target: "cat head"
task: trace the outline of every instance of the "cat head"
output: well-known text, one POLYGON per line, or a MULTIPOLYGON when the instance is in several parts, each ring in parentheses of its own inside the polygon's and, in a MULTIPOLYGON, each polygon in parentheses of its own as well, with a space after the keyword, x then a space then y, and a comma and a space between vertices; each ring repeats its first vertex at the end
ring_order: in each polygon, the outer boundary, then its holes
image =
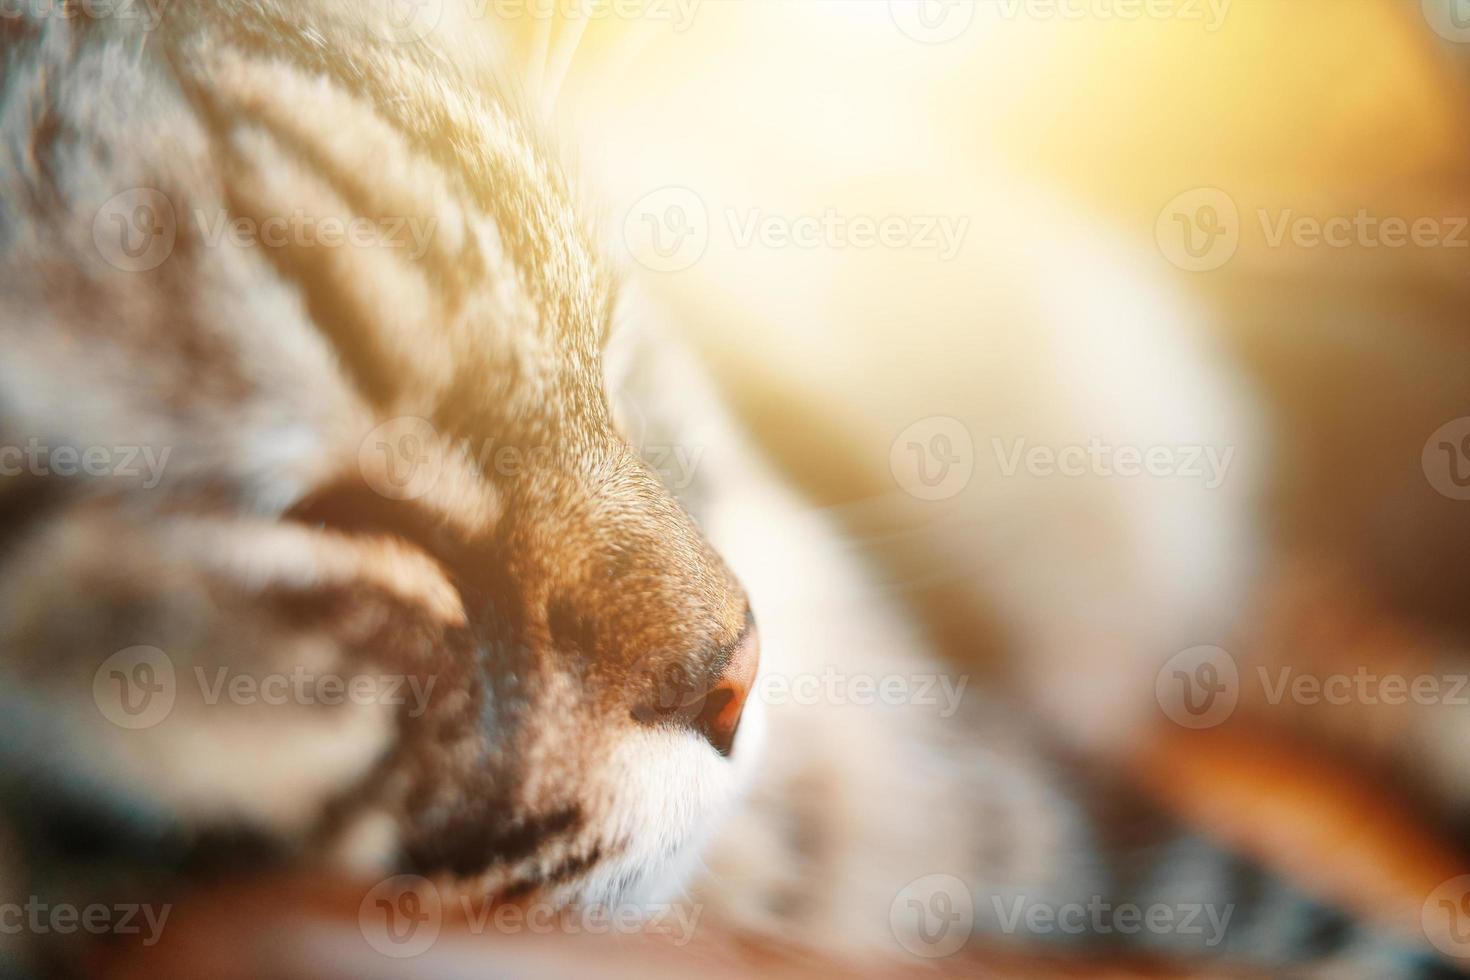
MULTIPOLYGON (((37 55, 34 76, 10 78, 6 99, 47 105, 46 132, 83 150, 45 162, 60 172, 10 175, 23 184, 45 180, 29 234, 6 243, 3 317, 14 339, 0 374, 6 443, 41 445, 43 460, 0 488, 7 538, 0 559, 0 671, 6 680, 2 793, 14 812, 82 814, 85 831, 133 861, 248 837, 287 857, 327 854, 365 869, 416 872, 508 897, 606 901, 668 892, 738 790, 752 754, 741 713, 759 661, 756 628, 742 587, 613 421, 600 363, 616 290, 558 165, 492 71, 393 42, 311 5, 262 3, 182 14, 135 57, 107 57, 107 47, 132 44, 110 27, 45 47, 28 20, 12 32, 37 55), (56 447, 133 447, 166 463, 140 480, 123 471, 65 477, 53 462, 56 447), (304 230, 362 220, 381 235, 428 229, 412 255, 381 241, 327 245, 304 230), (149 265, 127 249, 141 206, 170 232, 167 254, 149 265), (94 91, 142 92, 127 112, 101 119, 88 109, 94 91)), ((65 851, 45 819, 25 821, 36 854, 65 851)))

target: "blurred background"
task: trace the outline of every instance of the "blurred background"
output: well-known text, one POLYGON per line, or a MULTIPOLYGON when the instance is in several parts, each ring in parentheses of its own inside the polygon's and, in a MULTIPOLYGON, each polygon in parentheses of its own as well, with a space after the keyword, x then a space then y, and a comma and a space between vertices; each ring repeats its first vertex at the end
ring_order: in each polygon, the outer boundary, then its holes
POLYGON ((1264 755, 1232 746, 1216 759, 1202 742, 1169 759, 1230 789, 1181 805, 1283 861, 1289 853, 1271 799, 1311 824, 1357 803, 1290 804, 1291 787, 1346 775, 1403 802, 1407 822, 1385 818, 1381 857, 1415 866, 1368 876, 1438 882, 1410 825, 1457 851, 1466 823, 1470 701, 1451 692, 1465 672, 1470 569, 1470 4, 1459 0, 851 0, 632 0, 536 24, 534 64, 607 217, 608 231, 648 304, 711 357, 720 383, 760 441, 900 599, 914 606, 946 654, 1015 687, 1062 736, 1089 753, 1154 760, 1146 745, 1231 732, 1267 739, 1264 755), (1200 449, 1205 473, 1129 480, 1090 464, 1075 479, 1011 453, 1094 443, 1200 449), (1229 673, 1230 707, 1204 725, 1179 724, 1163 682, 1177 668, 1229 673), (1347 697, 1282 693, 1266 680, 1368 675, 1347 697), (1308 760, 1268 788, 1228 776, 1289 751, 1308 760), (1426 697, 1382 696, 1384 678, 1427 679, 1426 697))

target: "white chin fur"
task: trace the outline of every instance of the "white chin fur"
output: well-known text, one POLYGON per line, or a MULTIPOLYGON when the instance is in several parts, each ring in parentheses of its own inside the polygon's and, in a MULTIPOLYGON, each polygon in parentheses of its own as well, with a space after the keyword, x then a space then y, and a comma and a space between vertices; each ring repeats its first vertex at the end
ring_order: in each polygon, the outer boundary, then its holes
POLYGON ((564 900, 585 904, 614 903, 624 906, 651 905, 679 900, 689 879, 702 868, 701 852, 754 775, 765 718, 758 704, 748 703, 731 756, 721 757, 695 733, 665 729, 638 730, 623 739, 603 772, 610 804, 601 817, 600 836, 610 842, 627 842, 627 849, 614 858, 600 862, 590 875, 575 887, 575 894, 558 896, 564 900))

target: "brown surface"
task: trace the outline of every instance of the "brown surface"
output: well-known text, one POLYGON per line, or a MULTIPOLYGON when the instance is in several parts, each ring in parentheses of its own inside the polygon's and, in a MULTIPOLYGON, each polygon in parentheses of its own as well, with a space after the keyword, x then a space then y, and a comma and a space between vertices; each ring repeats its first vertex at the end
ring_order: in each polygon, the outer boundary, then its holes
POLYGON ((1424 942, 1420 926, 1420 907, 1439 884, 1470 870, 1460 856, 1431 833, 1415 813, 1385 788, 1313 751, 1270 735, 1254 734, 1238 726, 1208 731, 1175 730, 1164 734, 1137 759, 1137 779, 1186 822, 1248 854, 1326 900, 1395 931, 1412 942, 1424 942))
MULTIPOLYGON (((179 898, 162 941, 156 947, 116 946, 95 950, 92 972, 102 980, 252 980, 366 980, 378 977, 431 977, 442 980, 512 977, 569 978, 628 978, 701 976, 705 980, 734 980, 754 975, 781 978, 843 976, 866 980, 909 977, 1082 978, 1093 980, 1179 976, 1179 971, 1118 963, 1097 963, 991 954, 912 962, 850 962, 824 959, 796 949, 755 945, 701 927, 690 944, 677 949, 656 937, 617 937, 494 935, 447 911, 439 938, 421 955, 396 960, 372 949, 358 926, 357 912, 370 886, 339 879, 296 877, 236 882, 179 898)), ((1244 976, 1222 972, 1204 973, 1189 973, 1195 978, 1244 976)))

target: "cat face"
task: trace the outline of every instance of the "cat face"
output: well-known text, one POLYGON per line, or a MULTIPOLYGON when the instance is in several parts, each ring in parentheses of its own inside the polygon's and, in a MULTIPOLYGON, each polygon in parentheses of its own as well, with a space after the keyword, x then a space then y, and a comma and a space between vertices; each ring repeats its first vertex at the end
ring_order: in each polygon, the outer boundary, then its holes
MULTIPOLYGON (((26 799, 29 812, 126 809, 129 821, 92 821, 90 828, 149 825, 148 838, 213 849, 215 827, 261 837, 286 855, 324 853, 366 869, 415 871, 509 897, 569 901, 657 895, 673 884, 750 766, 739 725, 759 654, 746 595, 685 513, 613 426, 602 381, 601 350, 614 290, 560 171, 481 67, 380 40, 309 5, 261 3, 180 13, 142 46, 113 26, 47 46, 40 23, 13 23, 13 50, 35 70, 7 78, 7 119, 44 104, 45 138, 75 151, 35 157, 52 170, 5 172, 8 189, 37 204, 24 234, 7 240, 0 307, 10 350, 0 371, 0 436, 50 447, 142 447, 168 462, 143 482, 117 471, 75 480, 42 463, 0 486, 6 541, 0 560, 0 666, 7 708, 4 797, 26 799), (330 218, 432 229, 414 253, 288 235, 284 244, 249 240, 248 229, 320 227, 330 218), (146 268, 106 245, 104 216, 120 197, 170 224, 168 254, 146 268), (99 118, 88 108, 96 91, 141 92, 130 109, 99 118), (245 222, 246 240, 210 237, 218 218, 245 222)), ((136 841, 121 841, 124 859, 150 860, 136 841)))
POLYGON ((383 470, 371 465, 310 495, 289 512, 292 520, 327 533, 359 538, 385 534, 431 555, 462 614, 445 638, 457 664, 474 666, 428 713, 404 723, 402 761, 380 784, 414 788, 394 799, 363 799, 368 811, 388 806, 401 830, 399 846, 405 865, 423 873, 475 878, 499 895, 608 900, 631 892, 653 897, 677 881, 681 867, 737 788, 744 758, 736 736, 758 661, 757 630, 744 592, 677 503, 610 424, 603 395, 592 388, 601 366, 593 359, 595 375, 574 377, 592 396, 570 411, 566 399, 551 396, 544 416, 476 417, 476 431, 442 435, 420 416, 382 424, 383 470), (409 445, 444 485, 413 499, 393 499, 379 491, 409 445), (494 464, 471 459, 471 445, 492 445, 494 464), (407 429, 424 439, 404 444, 407 429))

